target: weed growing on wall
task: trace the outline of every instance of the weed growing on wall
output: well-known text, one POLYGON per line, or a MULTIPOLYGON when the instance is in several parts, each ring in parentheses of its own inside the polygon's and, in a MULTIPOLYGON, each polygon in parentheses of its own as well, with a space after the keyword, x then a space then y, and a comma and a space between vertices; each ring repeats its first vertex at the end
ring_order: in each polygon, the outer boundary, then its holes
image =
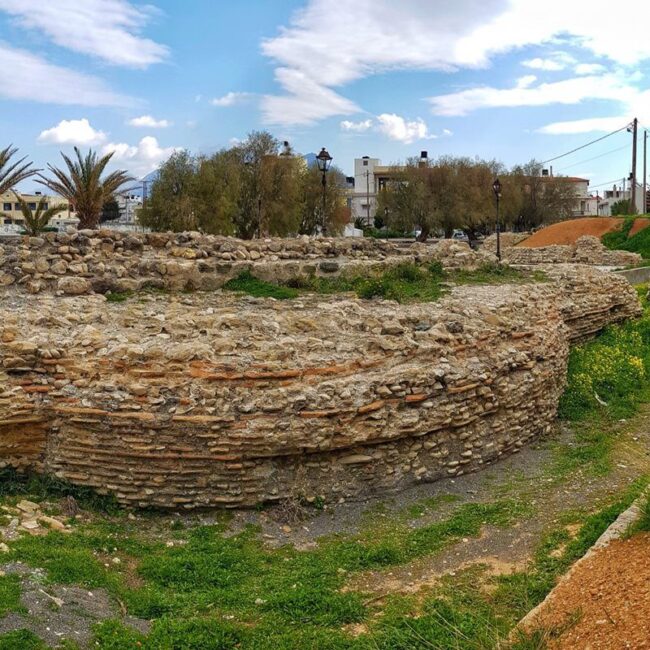
POLYGON ((572 421, 581 421, 597 415, 618 419, 628 417, 637 411, 639 404, 650 399, 650 311, 646 303, 644 314, 641 319, 609 327, 595 340, 573 348, 570 354, 566 389, 560 401, 559 414, 561 418, 572 421))

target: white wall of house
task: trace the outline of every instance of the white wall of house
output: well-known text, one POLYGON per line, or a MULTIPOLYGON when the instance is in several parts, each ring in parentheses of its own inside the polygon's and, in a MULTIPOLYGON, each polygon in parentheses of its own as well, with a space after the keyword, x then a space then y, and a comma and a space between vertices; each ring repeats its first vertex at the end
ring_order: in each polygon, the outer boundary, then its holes
POLYGON ((382 164, 378 158, 363 157, 354 160, 354 178, 355 184, 353 189, 349 194, 352 223, 359 217, 369 224, 367 225, 372 225, 376 211, 377 195, 377 189, 375 185, 374 169, 382 164))

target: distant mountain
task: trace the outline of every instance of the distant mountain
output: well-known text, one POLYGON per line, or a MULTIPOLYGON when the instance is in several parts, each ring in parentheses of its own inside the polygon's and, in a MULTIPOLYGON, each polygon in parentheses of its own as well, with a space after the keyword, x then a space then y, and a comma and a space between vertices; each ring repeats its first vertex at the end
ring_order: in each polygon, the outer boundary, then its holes
POLYGON ((142 197, 143 193, 143 183, 147 183, 147 190, 149 194, 150 192, 151 184, 158 178, 159 174, 159 170, 155 170, 140 179, 135 181, 131 186, 133 189, 130 193, 136 196, 142 197))
POLYGON ((317 155, 318 154, 311 152, 313 153, 308 153, 303 155, 303 157, 309 167, 316 163, 317 155))

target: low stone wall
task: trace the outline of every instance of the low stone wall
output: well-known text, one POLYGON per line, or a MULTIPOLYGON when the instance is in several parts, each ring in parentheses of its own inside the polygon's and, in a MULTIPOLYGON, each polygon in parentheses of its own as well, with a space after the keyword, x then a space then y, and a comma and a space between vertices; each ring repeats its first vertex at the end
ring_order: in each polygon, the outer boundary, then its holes
POLYGON ((449 268, 474 268, 494 259, 492 255, 475 253, 465 244, 443 242, 438 246, 415 244, 405 249, 388 241, 365 238, 339 238, 327 239, 303 237, 288 239, 244 240, 191 233, 163 233, 129 234, 108 230, 81 231, 70 234, 48 233, 40 237, 16 238, 0 245, 0 288, 13 286, 33 294, 56 291, 69 295, 79 295, 94 292, 98 293, 136 291, 147 287, 174 290, 215 290, 247 268, 261 279, 284 280, 299 277, 365 273, 373 268, 406 262, 426 262, 436 260, 449 268))
POLYGON ((289 303, 214 293, 164 296, 140 295, 125 303, 107 303, 103 296, 31 296, 14 291, 4 296, 0 324, 0 459, 4 466, 28 467, 117 496, 120 503, 143 507, 239 507, 290 497, 352 498, 473 471, 519 449, 551 427, 563 387, 569 343, 581 340, 609 324, 640 313, 635 292, 624 279, 589 268, 560 266, 547 269, 549 282, 525 285, 457 288, 439 303, 402 305, 387 301, 362 301, 338 297, 304 296, 289 303))
POLYGON ((575 245, 558 245, 542 247, 529 247, 517 245, 503 249, 503 259, 510 264, 519 264, 528 265, 564 263, 585 264, 600 266, 624 267, 639 264, 643 261, 640 254, 619 250, 608 250, 597 237, 589 236, 583 236, 578 239, 575 245))

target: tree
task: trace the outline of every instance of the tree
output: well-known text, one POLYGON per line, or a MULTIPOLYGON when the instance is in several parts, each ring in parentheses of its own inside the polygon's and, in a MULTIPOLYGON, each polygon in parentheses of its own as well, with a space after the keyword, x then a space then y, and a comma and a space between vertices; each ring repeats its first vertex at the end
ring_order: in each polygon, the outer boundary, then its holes
POLYGON ((106 201, 102 207, 102 212, 100 218, 100 223, 117 220, 120 216, 120 208, 118 203, 114 197, 112 197, 107 201, 106 201))
POLYGON ((197 160, 186 150, 174 152, 161 166, 156 180, 152 184, 150 196, 146 206, 140 210, 139 220, 142 225, 156 231, 163 231, 170 230, 178 232, 197 229, 194 195, 195 191, 197 160))
POLYGON ((346 206, 345 195, 345 176, 341 170, 332 166, 327 174, 327 179, 325 195, 325 214, 323 215, 323 197, 322 174, 315 163, 314 164, 303 169, 301 180, 300 214, 299 233, 310 235, 318 233, 323 223, 323 216, 325 217, 325 230, 327 234, 332 235, 341 234, 345 226, 350 221, 350 209, 346 206))
POLYGON ((49 171, 54 175, 54 179, 47 178, 39 174, 38 182, 68 200, 75 208, 79 221, 78 228, 83 229, 96 228, 99 222, 103 205, 124 185, 135 180, 125 171, 119 170, 102 177, 105 169, 114 154, 112 152, 98 159, 97 153, 90 149, 84 158, 79 149, 75 146, 76 161, 61 153, 67 169, 63 170, 48 164, 49 171))
POLYGON ((0 151, 0 194, 7 192, 20 182, 36 174, 37 170, 31 169, 32 162, 25 163, 26 157, 20 159, 12 162, 12 159, 18 150, 11 145, 0 151))
POLYGON ((22 213, 25 223, 24 227, 27 233, 32 236, 36 236, 47 228, 50 220, 59 213, 67 209, 66 205, 57 205, 46 208, 47 202, 46 197, 41 197, 34 212, 30 207, 26 201, 18 194, 14 192, 22 213))
POLYGON ((630 199, 623 199, 616 202, 611 205, 611 215, 614 216, 630 215, 635 214, 633 213, 630 199))
POLYGON ((491 189, 495 164, 466 158, 442 157, 438 160, 424 162, 419 159, 410 159, 404 167, 395 167, 391 174, 391 180, 379 196, 379 213, 392 229, 404 232, 420 229, 419 239, 424 242, 430 234, 441 232, 446 237, 451 237, 455 229, 473 230, 485 223, 490 212, 491 189))
POLYGON ((524 165, 513 168, 511 174, 514 186, 511 190, 519 193, 519 214, 510 221, 517 230, 529 230, 543 224, 570 218, 576 206, 578 200, 573 184, 565 177, 542 176, 542 164, 534 160, 524 165))

